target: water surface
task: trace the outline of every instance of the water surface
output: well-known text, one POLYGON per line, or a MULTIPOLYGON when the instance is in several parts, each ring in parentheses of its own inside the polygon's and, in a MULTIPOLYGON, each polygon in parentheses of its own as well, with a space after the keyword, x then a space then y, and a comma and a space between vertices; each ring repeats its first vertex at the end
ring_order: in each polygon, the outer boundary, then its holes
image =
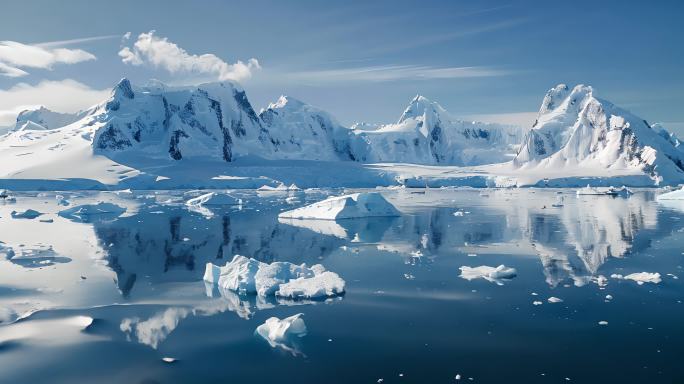
POLYGON ((16 203, 0 206, 0 382, 62 383, 85 382, 116 383, 278 382, 323 383, 447 383, 460 381, 545 383, 574 382, 684 382, 680 359, 684 355, 682 263, 684 244, 684 205, 658 205, 651 190, 640 191, 628 199, 593 196, 576 197, 571 190, 430 190, 387 190, 382 193, 402 211, 402 217, 331 222, 279 221, 276 214, 344 191, 320 190, 284 194, 235 191, 245 204, 221 209, 187 210, 183 191, 119 193, 83 192, 18 194, 16 203), (225 264, 235 253, 268 262, 320 263, 347 280, 346 295, 321 302, 286 302, 220 292, 202 283, 205 263, 225 264), (284 317, 302 312, 309 332, 288 350, 272 347, 253 332, 270 316, 284 317), (127 208, 125 215, 78 221, 58 216, 57 194, 63 195, 72 205, 108 201, 127 208), (517 268, 517 278, 499 282, 461 279, 459 266, 501 265, 517 268), (610 276, 635 272, 660 272, 663 282, 643 285, 610 276), (12 219, 10 212, 31 208, 46 214, 34 219, 12 219), (172 364, 163 361, 164 356, 176 359, 172 364), (549 303, 550 296, 564 301, 549 303), (554 207, 562 196, 562 207, 554 207))

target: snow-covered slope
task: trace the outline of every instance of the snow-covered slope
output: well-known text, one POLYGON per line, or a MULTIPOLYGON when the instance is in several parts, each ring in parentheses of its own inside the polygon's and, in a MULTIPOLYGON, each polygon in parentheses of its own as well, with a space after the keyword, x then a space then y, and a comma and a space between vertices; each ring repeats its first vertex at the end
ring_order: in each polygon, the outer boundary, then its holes
POLYGON ((355 157, 366 162, 397 162, 442 165, 475 165, 509 161, 515 151, 514 146, 520 143, 522 136, 522 129, 518 127, 459 120, 453 117, 437 103, 422 96, 416 96, 402 114, 397 123, 378 126, 363 124, 354 125, 353 131, 359 140, 351 141, 355 157))
POLYGON ((680 180, 684 178, 684 152, 680 148, 678 139, 659 126, 652 127, 645 120, 602 99, 594 97, 593 88, 581 84, 571 89, 562 83, 548 91, 542 103, 537 120, 525 139, 513 163, 523 171, 535 169, 556 170, 560 173, 567 169, 580 168, 599 170, 633 170, 640 171, 648 175, 657 183, 667 180, 680 180))
POLYGON ((130 152, 148 157, 178 160, 188 157, 206 157, 231 161, 237 156, 255 153, 268 157, 273 151, 271 139, 248 100, 244 91, 236 83, 228 82, 206 84, 196 87, 169 88, 158 84, 148 87, 134 88, 126 78, 115 87, 109 100, 98 106, 83 124, 98 124, 102 127, 97 132, 93 141, 94 152, 117 158, 120 154, 130 152))
POLYGON ((264 125, 270 134, 272 139, 276 155, 283 158, 325 160, 355 160, 354 156, 350 151, 349 141, 351 136, 348 128, 342 126, 328 113, 289 96, 281 96, 275 103, 271 103, 267 108, 261 111, 259 115, 264 125))
POLYGON ((69 113, 61 113, 52 111, 42 106, 36 109, 22 111, 18 116, 14 128, 15 131, 30 130, 45 130, 59 128, 70 124, 78 120, 82 117, 82 113, 71 114, 69 113))

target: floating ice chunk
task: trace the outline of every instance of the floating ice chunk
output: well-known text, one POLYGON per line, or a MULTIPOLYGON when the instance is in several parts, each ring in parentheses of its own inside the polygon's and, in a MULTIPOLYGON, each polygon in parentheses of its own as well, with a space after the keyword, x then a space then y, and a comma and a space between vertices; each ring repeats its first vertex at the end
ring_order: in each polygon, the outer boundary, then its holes
POLYGON ((281 285, 298 278, 310 278, 314 276, 314 272, 304 264, 300 265, 296 265, 288 262, 274 262, 270 264, 262 263, 255 274, 256 288, 256 293, 260 296, 269 296, 274 295, 281 285))
POLYGON ((563 300, 559 298, 555 297, 551 296, 553 297, 550 297, 546 300, 550 303, 559 303, 563 302, 563 300))
POLYGON ((345 292, 345 281, 341 278, 336 273, 327 271, 315 274, 313 277, 301 277, 280 285, 279 289, 275 292, 276 296, 293 299, 315 299, 339 295, 345 292))
POLYGON ((255 277, 262 263, 255 259, 237 255, 223 267, 217 266, 211 263, 207 263, 204 276, 204 280, 210 283, 217 284, 221 288, 242 293, 257 293, 256 286, 255 277))
POLYGON ((232 260, 222 267, 207 262, 204 279, 207 283, 216 284, 219 288, 240 293, 255 294, 262 296, 275 296, 294 299, 312 299, 338 295, 344 293, 345 281, 333 272, 326 271, 322 265, 318 264, 308 267, 304 264, 298 265, 287 262, 275 262, 270 264, 264 263, 252 258, 247 258, 236 254, 232 260))
POLYGON ((175 358, 169 357, 163 357, 162 360, 163 362, 171 364, 172 363, 176 362, 177 360, 175 358))
POLYGON ((15 219, 34 219, 42 215, 43 213, 37 211, 32 209, 28 209, 22 212, 12 211, 11 213, 11 217, 15 219))
POLYGON ((598 322, 599 325, 604 325, 602 326, 608 325, 608 322, 604 320, 598 322))
POLYGON ((399 211, 380 194, 375 192, 369 192, 367 193, 358 193, 328 198, 322 201, 297 209, 280 213, 279 218, 298 219, 311 219, 328 220, 345 219, 369 217, 392 217, 400 215, 399 211))
POLYGON ((506 267, 505 265, 500 265, 497 267, 486 266, 472 267, 464 266, 460 267, 461 273, 460 277, 467 280, 471 280, 479 278, 483 278, 489 281, 502 285, 501 279, 511 279, 517 275, 517 271, 513 268, 506 267))
POLYGON ((262 192, 280 192, 297 191, 301 190, 297 185, 293 184, 289 186, 284 185, 286 184, 280 183, 278 186, 274 187, 267 185, 263 185, 257 189, 257 191, 262 192))
POLYGON ((682 187, 682 188, 678 190, 665 193, 657 196, 656 200, 684 200, 684 187, 682 187))
POLYGON ((262 324, 256 328, 256 333, 267 341, 272 348, 278 347, 295 354, 299 353, 297 347, 293 345, 296 338, 301 338, 307 334, 307 329, 304 321, 301 317, 303 316, 302 312, 297 314, 283 319, 282 320, 276 317, 272 317, 268 319, 262 324))
POLYGON ((645 283, 652 283, 657 284, 661 282, 661 275, 658 273, 641 272, 637 273, 633 273, 625 276, 618 274, 614 274, 610 276, 615 279, 632 280, 636 282, 640 285, 642 285, 645 283))
POLYGON ((609 294, 605 296, 605 299, 608 300, 612 300, 613 298, 613 296, 609 294))
POLYGON ((72 220, 79 221, 87 221, 92 217, 103 216, 112 218, 117 217, 125 212, 126 208, 112 203, 102 202, 95 204, 88 204, 75 206, 58 212, 59 216, 72 220))
POLYGON ((462 211, 457 211, 452 214, 457 217, 462 216, 464 216, 464 212, 462 211))
POLYGON ((599 276, 595 278, 595 280, 596 284, 600 287, 605 287, 608 283, 608 279, 603 275, 599 275, 599 276))
POLYGON ((186 203, 187 206, 219 205, 242 205, 242 200, 225 193, 210 192, 200 196, 190 199, 186 203))
POLYGON ((56 195, 55 198, 57 202, 58 205, 67 206, 71 203, 62 195, 56 195))
POLYGON ((541 301, 533 301, 533 305, 538 306, 538 305, 542 305, 544 303, 541 301))

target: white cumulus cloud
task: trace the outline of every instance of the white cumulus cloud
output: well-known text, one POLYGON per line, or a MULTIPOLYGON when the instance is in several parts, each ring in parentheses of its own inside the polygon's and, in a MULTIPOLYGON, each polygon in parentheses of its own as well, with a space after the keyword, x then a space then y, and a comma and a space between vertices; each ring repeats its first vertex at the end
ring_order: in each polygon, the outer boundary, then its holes
MULTIPOLYGON (((141 33, 131 47, 125 46, 118 52, 124 63, 134 65, 149 65, 155 68, 161 68, 173 74, 183 74, 207 76, 221 80, 229 80, 242 81, 250 78, 254 70, 260 69, 259 62, 253 58, 249 59, 246 63, 238 60, 235 64, 230 64, 213 54, 203 54, 199 55, 191 54, 166 38, 156 36, 154 30, 147 33, 141 33)), ((123 37, 126 41, 130 36, 129 32, 123 37)))
POLYGON ((91 106, 105 100, 109 95, 110 89, 99 90, 90 88, 86 85, 72 79, 66 79, 59 81, 52 81, 44 80, 35 85, 24 83, 19 83, 6 90, 0 90, 0 126, 8 126, 14 124, 18 113, 26 109, 42 106, 55 111, 73 113, 91 106))
POLYGON ((55 48, 33 45, 29 45, 13 41, 0 41, 0 75, 8 77, 20 77, 29 74, 21 68, 29 68, 52 69, 53 65, 58 64, 73 64, 97 59, 94 55, 86 51, 79 49, 55 48))

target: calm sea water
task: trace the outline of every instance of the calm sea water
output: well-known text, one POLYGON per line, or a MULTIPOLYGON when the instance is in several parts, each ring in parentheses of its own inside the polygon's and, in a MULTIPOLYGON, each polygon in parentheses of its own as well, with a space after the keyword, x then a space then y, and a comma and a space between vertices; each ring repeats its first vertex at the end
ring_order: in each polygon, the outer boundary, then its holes
POLYGON ((457 382, 584 383, 684 383, 684 333, 681 326, 684 319, 684 205, 656 203, 653 191, 640 191, 629 198, 577 196, 571 190, 413 190, 383 191, 384 195, 402 211, 402 217, 331 222, 278 222, 278 213, 343 191, 323 190, 281 194, 234 193, 244 200, 243 206, 192 212, 185 207, 183 192, 85 193, 19 193, 16 203, 0 205, 0 361, 0 382, 7 383, 219 383, 453 383, 457 382), (268 262, 320 263, 347 280, 346 295, 322 302, 280 302, 217 292, 202 282, 205 263, 225 264, 235 253, 268 262), (281 318, 302 312, 309 334, 289 344, 290 350, 273 348, 253 331, 272 315, 281 318), (127 208, 125 215, 92 218, 84 222, 57 217, 57 194, 74 205, 106 200, 127 208), (514 266, 518 276, 504 282, 461 279, 459 266, 514 266), (659 272, 663 281, 656 285, 612 278, 613 274, 626 275, 635 272, 659 272), (12 218, 11 212, 31 208, 44 214, 34 219, 12 218), (550 296, 563 302, 549 303, 550 296))

